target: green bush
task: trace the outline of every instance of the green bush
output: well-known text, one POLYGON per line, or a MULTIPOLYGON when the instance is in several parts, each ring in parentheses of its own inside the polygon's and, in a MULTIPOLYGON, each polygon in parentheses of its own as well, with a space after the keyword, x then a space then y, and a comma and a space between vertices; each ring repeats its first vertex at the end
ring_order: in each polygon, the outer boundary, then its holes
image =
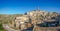
POLYGON ((0 31, 5 31, 2 25, 2 23, 0 23, 0 31))

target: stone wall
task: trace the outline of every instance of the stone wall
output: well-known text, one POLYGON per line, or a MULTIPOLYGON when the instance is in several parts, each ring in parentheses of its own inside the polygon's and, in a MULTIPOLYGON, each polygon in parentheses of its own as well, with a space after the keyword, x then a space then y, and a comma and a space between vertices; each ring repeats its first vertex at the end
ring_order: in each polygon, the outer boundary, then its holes
POLYGON ((34 31, 58 31, 59 28, 60 30, 60 27, 38 27, 38 26, 34 28, 34 31))

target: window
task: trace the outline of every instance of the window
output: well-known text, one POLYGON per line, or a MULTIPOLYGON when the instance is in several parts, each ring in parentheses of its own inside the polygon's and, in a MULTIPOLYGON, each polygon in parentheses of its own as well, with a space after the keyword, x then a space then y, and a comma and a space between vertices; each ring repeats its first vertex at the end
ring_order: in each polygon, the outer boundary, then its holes
POLYGON ((55 19, 55 17, 51 17, 51 19, 55 19))

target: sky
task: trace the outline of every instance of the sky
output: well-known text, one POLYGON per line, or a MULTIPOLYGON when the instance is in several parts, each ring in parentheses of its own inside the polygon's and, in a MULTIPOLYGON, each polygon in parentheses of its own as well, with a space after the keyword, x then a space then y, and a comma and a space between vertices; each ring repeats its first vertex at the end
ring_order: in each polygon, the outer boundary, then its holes
POLYGON ((24 14, 26 12, 33 11, 31 10, 36 10, 38 6, 40 10, 51 12, 56 12, 60 13, 60 0, 0 0, 0 14, 24 14))

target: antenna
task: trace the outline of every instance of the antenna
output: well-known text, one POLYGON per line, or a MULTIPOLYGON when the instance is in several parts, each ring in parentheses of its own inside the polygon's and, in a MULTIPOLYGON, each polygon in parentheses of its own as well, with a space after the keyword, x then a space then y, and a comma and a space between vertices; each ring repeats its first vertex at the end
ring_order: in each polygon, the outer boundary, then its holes
POLYGON ((39 6, 38 5, 37 10, 39 10, 39 6))
POLYGON ((36 10, 39 10, 39 0, 37 0, 37 3, 36 10))

